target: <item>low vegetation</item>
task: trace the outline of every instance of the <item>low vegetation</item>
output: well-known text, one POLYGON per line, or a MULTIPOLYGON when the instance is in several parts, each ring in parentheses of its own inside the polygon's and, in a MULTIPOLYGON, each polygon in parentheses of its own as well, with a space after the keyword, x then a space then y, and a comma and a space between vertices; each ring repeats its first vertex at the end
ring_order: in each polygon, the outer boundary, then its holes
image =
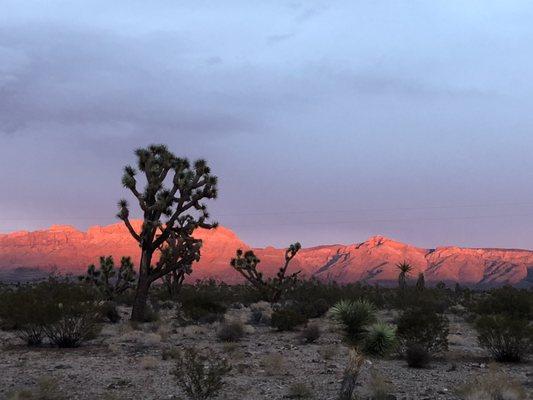
POLYGON ((334 319, 342 324, 347 340, 352 343, 357 344, 361 342, 366 337, 369 326, 376 321, 376 310, 373 304, 365 300, 360 299, 355 301, 349 300, 343 300, 334 305, 331 310, 331 314, 334 319))
POLYGON ((179 388, 192 400, 204 400, 215 396, 220 390, 224 384, 224 377, 231 369, 227 361, 213 354, 206 355, 194 348, 189 347, 177 354, 173 374, 179 388))

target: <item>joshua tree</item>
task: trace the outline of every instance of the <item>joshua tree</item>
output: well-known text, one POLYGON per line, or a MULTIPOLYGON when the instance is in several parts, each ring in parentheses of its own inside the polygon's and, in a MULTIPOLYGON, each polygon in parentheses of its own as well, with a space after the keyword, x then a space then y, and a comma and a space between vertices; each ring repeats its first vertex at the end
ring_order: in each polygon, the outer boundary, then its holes
POLYGON ((80 276, 80 281, 95 285, 102 293, 107 300, 113 300, 115 296, 120 294, 134 287, 134 283, 136 276, 133 264, 130 257, 122 257, 120 266, 118 270, 115 269, 114 261, 112 256, 101 256, 99 261, 100 267, 98 270, 94 264, 89 265, 86 276, 80 276))
POLYGON ((200 249, 202 244, 201 240, 190 237, 178 237, 174 234, 171 234, 164 245, 160 249, 162 254, 157 264, 163 269, 171 272, 162 277, 163 283, 167 289, 171 298, 176 298, 181 288, 186 276, 192 274, 192 264, 200 259, 200 249))
POLYGON ((231 260, 230 265, 238 272, 260 292, 264 299, 270 302, 278 302, 284 293, 296 284, 298 274, 301 272, 301 270, 286 276, 286 272, 290 262, 296 255, 301 248, 300 242, 289 245, 285 252, 285 263, 279 270, 275 278, 264 279, 263 273, 257 270, 257 266, 261 260, 256 256, 252 250, 244 252, 239 249, 236 253, 236 257, 231 260))
POLYGON ((198 259, 200 242, 191 237, 196 228, 210 229, 216 227, 216 223, 208 223, 207 206, 200 202, 205 199, 213 199, 217 197, 217 177, 210 174, 210 169, 204 160, 197 160, 192 167, 188 160, 176 157, 163 145, 152 145, 147 148, 141 148, 136 151, 138 170, 145 176, 146 184, 142 192, 138 191, 136 178, 137 170, 129 165, 124 168, 122 183, 136 198, 143 213, 143 222, 139 233, 135 230, 129 219, 129 207, 126 200, 120 200, 118 217, 124 222, 130 233, 139 244, 141 255, 138 284, 131 316, 131 320, 142 321, 144 316, 150 286, 156 280, 198 259), (155 253, 163 249, 162 258, 156 265, 152 267, 152 259, 155 253), (170 188, 165 188, 165 179, 171 184, 170 188), (174 250, 163 250, 166 248, 174 248, 174 250), (173 253, 169 258, 167 253, 173 253))
POLYGON ((402 290, 406 288, 407 284, 406 279, 412 269, 411 265, 409 264, 404 260, 403 262, 396 265, 396 266, 399 270, 400 271, 398 279, 399 287, 402 290))
POLYGON ((425 278, 423 272, 419 273, 418 278, 416 284, 416 289, 419 291, 423 291, 425 288, 425 278))

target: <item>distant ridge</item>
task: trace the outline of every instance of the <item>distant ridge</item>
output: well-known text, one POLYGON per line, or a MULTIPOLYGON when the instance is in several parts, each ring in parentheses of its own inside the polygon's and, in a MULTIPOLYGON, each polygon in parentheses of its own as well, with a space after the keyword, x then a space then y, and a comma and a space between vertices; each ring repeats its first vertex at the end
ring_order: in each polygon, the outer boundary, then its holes
MULTIPOLYGON (((443 281, 448 284, 459 284, 480 287, 489 287, 507 284, 524 287, 533 287, 533 251, 516 249, 441 247, 433 249, 423 249, 380 236, 374 236, 363 242, 346 245, 325 245, 301 249, 290 268, 303 270, 303 275, 326 281, 335 281, 339 283, 361 282, 391 285, 396 283, 398 274, 395 265, 405 260, 413 266, 412 278, 423 272, 428 283, 443 281)), ((84 272, 88 264, 97 262, 99 255, 112 255, 117 259, 124 255, 131 256, 138 264, 139 248, 122 223, 105 226, 92 226, 85 233, 67 225, 55 225, 45 230, 31 232, 21 231, 0 235, 0 281, 28 280, 42 276, 52 269, 64 274, 79 274, 84 272)), ((241 277, 230 268, 229 261, 238 248, 249 248, 235 233, 223 226, 213 231, 199 230, 197 236, 203 240, 202 259, 195 267, 191 279, 214 278, 230 283, 241 282, 241 277)), ((274 274, 283 259, 283 249, 268 247, 254 250, 261 259, 261 267, 268 274, 274 274)), ((134 225, 138 228, 141 221, 134 221, 134 225)))

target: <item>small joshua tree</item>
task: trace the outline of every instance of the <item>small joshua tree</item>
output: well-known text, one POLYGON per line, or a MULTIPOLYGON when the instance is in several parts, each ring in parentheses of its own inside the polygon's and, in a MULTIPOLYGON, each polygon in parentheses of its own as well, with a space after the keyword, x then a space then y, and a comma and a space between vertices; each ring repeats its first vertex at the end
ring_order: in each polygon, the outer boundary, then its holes
POLYGON ((244 252, 239 249, 236 253, 236 257, 231 260, 230 265, 246 279, 255 288, 260 292, 264 300, 275 303, 279 301, 284 294, 296 284, 300 271, 286 275, 288 266, 301 248, 300 242, 289 245, 285 252, 285 263, 279 270, 275 277, 267 279, 262 275, 264 274, 256 269, 261 260, 256 256, 252 250, 244 252))
POLYGON ((130 257, 122 257, 119 269, 115 269, 114 261, 112 256, 101 256, 99 261, 100 267, 98 270, 94 264, 89 265, 86 276, 80 276, 80 281, 95 285, 107 300, 112 300, 118 295, 134 287, 136 275, 133 264, 130 257))
POLYGON ((146 178, 146 185, 143 191, 138 191, 136 178, 137 170, 131 166, 125 166, 122 183, 135 196, 143 213, 143 225, 138 233, 129 220, 130 210, 126 200, 120 200, 118 217, 122 220, 141 249, 141 253, 138 283, 131 316, 131 320, 142 321, 145 313, 149 289, 153 282, 181 268, 186 269, 195 261, 199 259, 201 242, 193 238, 193 232, 198 228, 211 229, 217 226, 208 222, 207 206, 201 202, 205 199, 213 199, 217 197, 217 178, 212 173, 204 160, 198 160, 191 166, 188 160, 176 157, 163 145, 152 145, 147 148, 141 148, 135 151, 138 169, 146 178), (163 252, 160 261, 153 267, 152 260, 156 252, 163 252), (166 180, 172 184, 169 188, 165 187, 166 180))
POLYGON ((162 277, 165 286, 171 298, 176 299, 182 286, 186 276, 192 274, 192 264, 200 259, 200 251, 202 244, 201 240, 186 236, 180 238, 175 233, 171 233, 164 245, 160 247, 161 252, 161 256, 157 264, 163 270, 172 271, 162 277))
POLYGON ((398 281, 399 287, 402 290, 406 288, 407 287, 407 283, 406 279, 412 269, 411 265, 409 264, 404 260, 403 262, 396 265, 400 272, 398 277, 398 281))
POLYGON ((416 289, 419 291, 423 291, 425 288, 425 278, 423 272, 419 273, 418 278, 416 284, 416 289))

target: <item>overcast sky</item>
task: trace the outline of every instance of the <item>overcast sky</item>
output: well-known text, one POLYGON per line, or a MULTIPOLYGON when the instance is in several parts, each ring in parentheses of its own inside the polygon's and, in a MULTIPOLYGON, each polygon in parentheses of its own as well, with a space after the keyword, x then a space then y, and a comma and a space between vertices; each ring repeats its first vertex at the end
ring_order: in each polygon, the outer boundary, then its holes
POLYGON ((0 231, 41 229, 53 224, 71 224, 79 228, 115 222, 116 201, 126 194, 120 183, 122 165, 134 162, 133 149, 152 143, 165 143, 179 156, 206 158, 220 179, 220 198, 210 204, 212 215, 250 244, 283 246, 298 239, 305 246, 330 243, 354 243, 377 233, 424 247, 447 245, 533 248, 533 3, 529 1, 270 1, 38 1, 0 0, 0 231))

